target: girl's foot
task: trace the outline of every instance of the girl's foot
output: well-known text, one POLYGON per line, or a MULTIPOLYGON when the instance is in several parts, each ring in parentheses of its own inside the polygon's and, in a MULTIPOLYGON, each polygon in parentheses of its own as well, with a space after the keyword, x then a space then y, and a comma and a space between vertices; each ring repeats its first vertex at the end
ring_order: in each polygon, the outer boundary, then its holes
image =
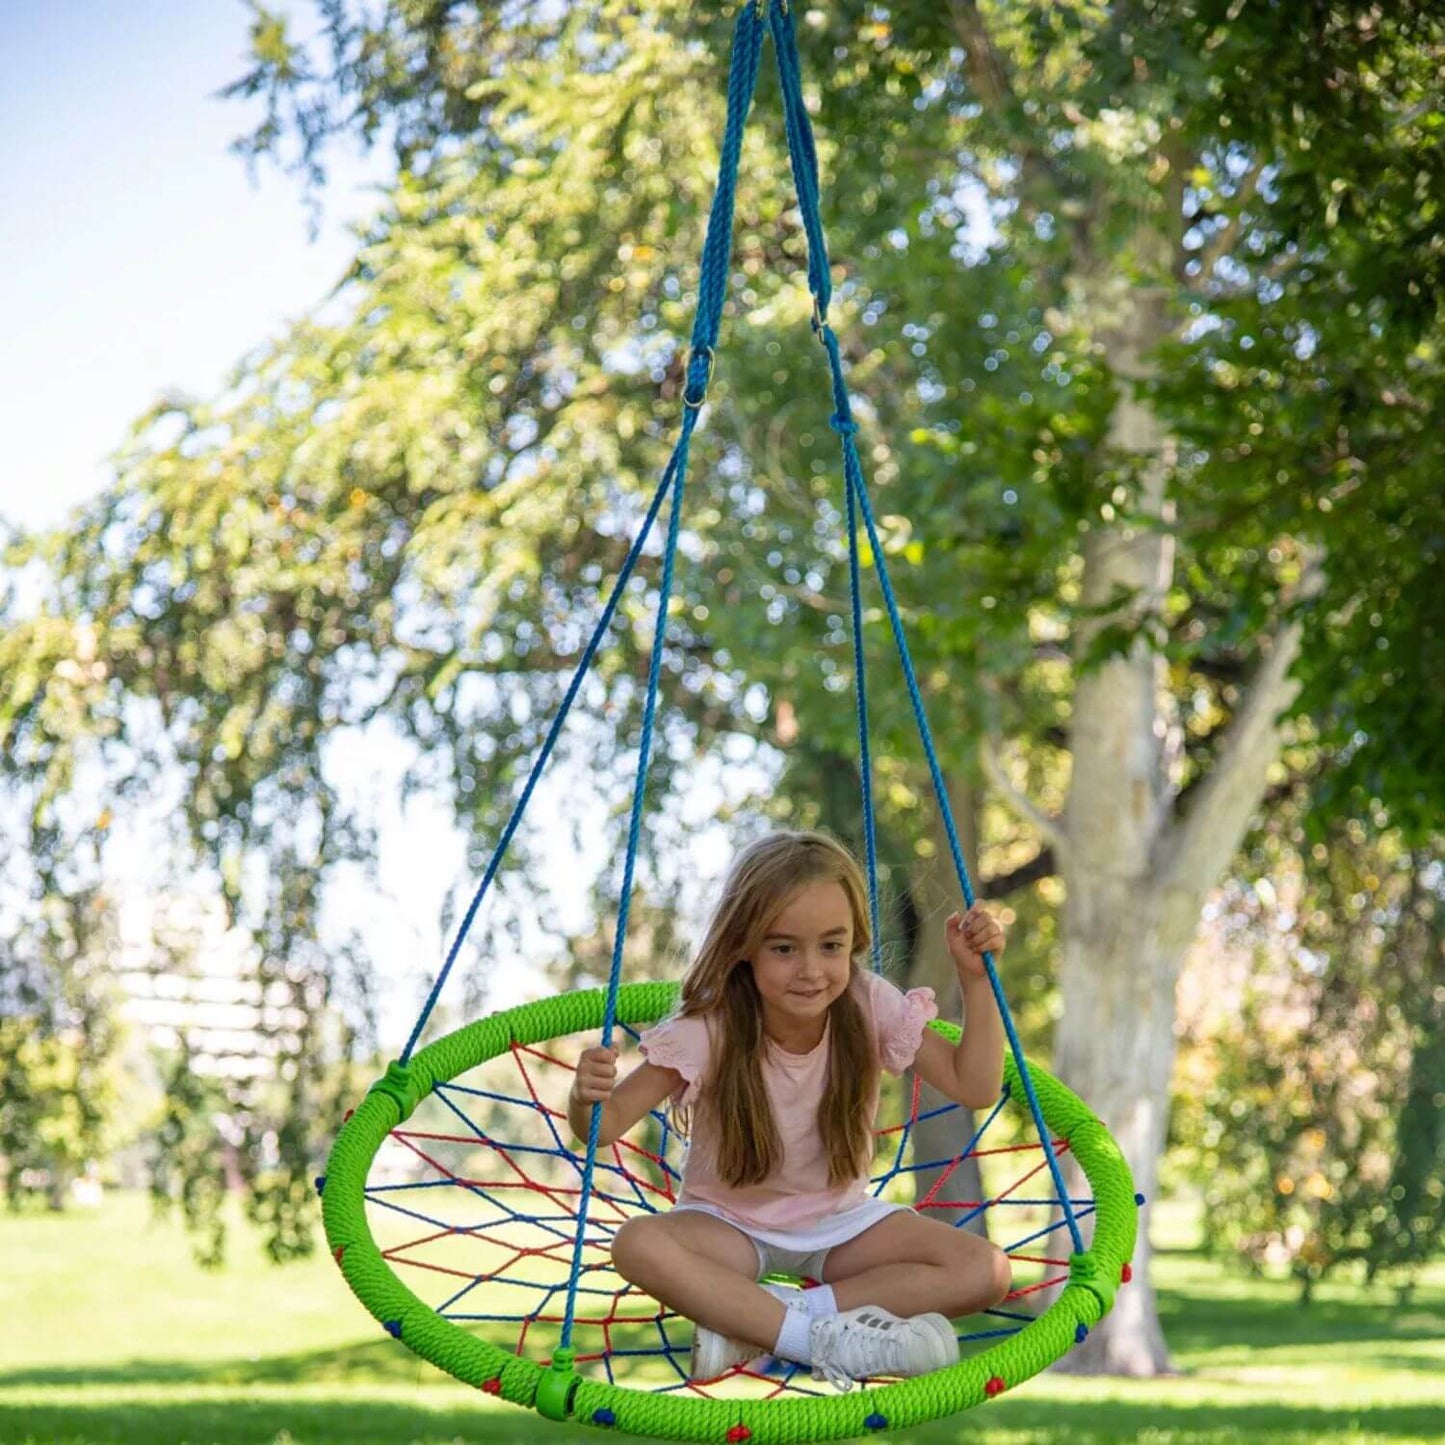
MULTIPOLYGON (((714 1380, 735 1367, 770 1353, 767 1349, 730 1337, 701 1325, 695 1325, 692 1341, 689 1377, 694 1383, 714 1380)), ((791 1309, 802 1309, 802 1290, 781 1284, 765 1284, 763 1288, 791 1309)))
POLYGON ((952 1325, 942 1314, 930 1313, 903 1319, 874 1306, 864 1306, 815 1320, 809 1333, 814 1379, 828 1379, 837 1389, 847 1391, 856 1380, 878 1376, 908 1377, 926 1374, 956 1363, 959 1357, 958 1343, 952 1325))

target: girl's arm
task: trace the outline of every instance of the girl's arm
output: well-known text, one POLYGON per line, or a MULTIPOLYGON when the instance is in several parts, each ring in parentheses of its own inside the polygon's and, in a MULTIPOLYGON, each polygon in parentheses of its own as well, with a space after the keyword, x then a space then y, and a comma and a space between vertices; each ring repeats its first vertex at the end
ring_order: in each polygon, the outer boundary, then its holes
POLYGON ((1002 926, 977 903, 965 916, 953 914, 947 922, 947 936, 964 996, 964 1032, 956 1047, 930 1029, 925 1029, 914 1063, 918 1074, 935 1089, 962 1106, 973 1109, 990 1108, 997 1100, 1002 1088, 1005 1030, 982 958, 985 950, 999 956, 1005 947, 1002 926))
POLYGON ((602 1107, 598 1139, 598 1147, 609 1145, 628 1131, 651 1110, 657 1107, 683 1083, 683 1075, 676 1070, 642 1061, 615 1087, 617 1050, 600 1046, 583 1051, 566 1105, 568 1122, 575 1139, 585 1144, 588 1137, 593 1103, 600 1102, 602 1107))

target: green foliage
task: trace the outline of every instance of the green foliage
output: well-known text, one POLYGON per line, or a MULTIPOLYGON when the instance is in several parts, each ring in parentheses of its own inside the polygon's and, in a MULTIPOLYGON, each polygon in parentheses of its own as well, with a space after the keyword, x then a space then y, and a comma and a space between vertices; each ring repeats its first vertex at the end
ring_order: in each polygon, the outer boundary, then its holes
POLYGON ((224 1094, 217 1081, 196 1073, 185 1039, 166 1073, 164 1114, 154 1132, 156 1154, 152 1175, 152 1197, 161 1215, 177 1207, 191 1239, 197 1263, 210 1270, 219 1267, 225 1260, 227 1178, 224 1157, 217 1148, 215 1115, 225 1107, 224 1094))
POLYGON ((0 953, 0 1168, 8 1201, 15 1208, 27 1197, 44 1196, 55 1209, 65 1206, 70 1183, 103 1158, 117 1140, 117 1106, 120 1098, 119 1039, 111 975, 115 946, 115 917, 108 898, 96 890, 67 898, 47 897, 28 911, 29 926, 0 953))
MULTIPOLYGON (((60 531, 11 552, 36 585, 3 603, 0 763, 37 873, 94 887, 105 833, 83 806, 87 768, 103 774, 121 811, 184 779, 169 837, 253 941, 258 977, 309 1023, 277 1034, 273 1087, 227 1098, 250 1143, 250 1179, 281 1256, 304 1249, 304 1181, 314 1169, 346 1038, 327 1021, 348 999, 320 933, 330 881, 375 856, 372 822, 339 781, 337 742, 386 737, 414 758, 405 786, 443 791, 483 865, 511 810, 656 482, 678 423, 679 386, 721 121, 727 13, 674 0, 542 7, 323 3, 316 55, 257 2, 251 68, 233 91, 268 103, 243 152, 295 161, 319 185, 326 143, 345 132, 393 144, 400 169, 325 317, 299 323, 243 360, 219 398, 170 397, 137 423, 112 490, 60 531)), ((1164 526, 1175 541, 1173 590, 1142 638, 1170 659, 1162 716, 1182 736, 1176 790, 1208 777, 1279 628, 1299 617, 1306 632, 1298 709, 1323 820, 1373 803, 1417 840, 1445 780, 1419 722, 1440 712, 1440 388, 1438 108, 1426 104, 1441 25, 1433 7, 1201 5, 849 3, 799 10, 824 175, 836 290, 831 319, 845 346, 884 546, 946 772, 973 780, 980 735, 1008 735, 1055 812, 1067 796, 1076 677, 1142 636, 1126 597, 1090 611, 1080 601, 1084 550, 1164 526), (1139 463, 1109 444, 1110 417, 1129 382, 1179 441, 1163 518, 1141 511, 1139 463), (1120 315, 1149 297, 1157 379, 1120 362, 1120 315), (1323 594, 1300 586, 1321 556, 1323 594)), ((668 639, 650 808, 683 789, 697 759, 740 739, 785 751, 801 733, 818 759, 853 754, 845 515, 822 356, 813 342, 773 79, 765 79, 744 152, 730 311, 684 505, 684 550, 668 639)), ((652 558, 638 572, 578 706, 598 794, 615 803, 635 757, 656 593, 652 558)), ((875 596, 865 615, 880 810, 902 868, 923 854, 921 751, 875 596)), ((992 816, 983 853, 1005 874, 1037 858, 1028 830, 992 816)), ((668 894, 664 833, 644 830, 644 868, 656 897, 668 894)), ((497 882, 525 877, 534 843, 520 835, 497 882)), ((1056 932, 1047 898, 1028 905, 1043 944, 1056 932)), ((800 768, 776 806, 811 807, 800 768)), ((182 1099, 182 1139, 205 1110, 182 1099)))
POLYGON ((1373 839, 1355 822, 1297 858, 1277 840, 1262 845, 1271 852, 1269 875, 1282 883, 1277 907, 1270 883, 1237 903, 1245 939, 1265 955, 1247 989, 1239 1019, 1223 1021, 1190 1066, 1193 1082, 1176 1102, 1176 1128, 1206 1196, 1211 1245, 1238 1250, 1256 1264, 1286 1262, 1307 1293, 1330 1272, 1355 1263, 1406 1286, 1441 1246, 1445 1204, 1445 951, 1441 948, 1445 898, 1439 862, 1402 846, 1398 833, 1373 839))

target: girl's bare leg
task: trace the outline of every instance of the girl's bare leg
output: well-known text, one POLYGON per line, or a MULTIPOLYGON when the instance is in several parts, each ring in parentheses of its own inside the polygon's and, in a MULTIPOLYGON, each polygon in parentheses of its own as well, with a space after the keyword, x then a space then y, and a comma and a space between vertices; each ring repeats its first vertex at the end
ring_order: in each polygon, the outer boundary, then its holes
POLYGON ((825 1282, 831 1285, 841 1311, 870 1303, 902 1317, 937 1311, 952 1320, 1001 1303, 1011 1287, 1011 1264, 1005 1254, 986 1240, 944 1222, 901 1211, 888 1216, 853 1239, 828 1251, 824 1268, 825 1282))
POLYGON ((730 1337, 758 1345, 760 1353, 773 1347, 783 1322, 786 1306, 756 1283, 758 1257, 754 1245, 744 1234, 718 1218, 685 1209, 671 1214, 635 1216, 621 1227, 613 1243, 613 1263, 621 1276, 684 1317, 730 1337))

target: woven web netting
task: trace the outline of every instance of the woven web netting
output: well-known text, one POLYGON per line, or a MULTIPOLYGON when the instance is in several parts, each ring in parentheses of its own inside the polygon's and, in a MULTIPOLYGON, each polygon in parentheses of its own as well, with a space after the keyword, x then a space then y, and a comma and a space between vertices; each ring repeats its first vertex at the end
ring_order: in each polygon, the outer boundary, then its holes
MULTIPOLYGON (((367 1181, 366 1206, 372 1234, 397 1277, 442 1317, 536 1363, 546 1363, 561 1339, 574 1253, 585 1151, 572 1141, 564 1110, 576 1059, 596 1032, 513 1049, 436 1088, 379 1149, 367 1181)), ((998 1307, 955 1323, 963 1354, 1022 1330, 1042 1310, 1043 1296, 1068 1278, 1068 1240, 1050 1173, 1028 1112, 1005 1095, 992 1110, 977 1114, 966 1147, 956 1159, 920 1158, 916 1146, 921 1121, 960 1111, 952 1104, 919 1114, 919 1087, 885 1077, 870 1190, 961 1228, 986 1224, 988 1235, 1012 1259, 1014 1288, 998 1307), (977 1160, 982 1190, 962 1190, 965 1158, 977 1160)), ((621 1279, 611 1266, 611 1242, 624 1221, 642 1212, 666 1212, 676 1201, 686 1140, 658 1110, 596 1158, 575 1300, 572 1338, 578 1372, 632 1388, 699 1395, 760 1398, 831 1393, 805 1367, 765 1357, 704 1385, 687 1380, 693 1325, 621 1279)), ((1095 1202, 1087 1194, 1070 1196, 1076 1219, 1092 1214, 1095 1202)), ((1066 1154, 1066 1142, 1054 1140, 1055 1153, 1066 1154)))

